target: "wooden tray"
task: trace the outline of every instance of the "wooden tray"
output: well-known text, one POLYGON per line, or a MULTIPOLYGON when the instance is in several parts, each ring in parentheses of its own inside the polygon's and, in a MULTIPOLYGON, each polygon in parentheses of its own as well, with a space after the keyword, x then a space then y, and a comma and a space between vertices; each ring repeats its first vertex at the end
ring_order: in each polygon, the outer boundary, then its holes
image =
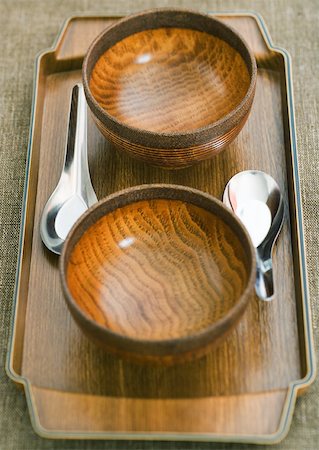
POLYGON ((257 92, 251 116, 236 141, 219 156, 196 167, 174 172, 148 167, 114 151, 99 133, 93 123, 89 122, 89 155, 92 180, 99 198, 126 187, 151 182, 165 182, 189 185, 221 197, 225 184, 234 173, 249 168, 264 170, 277 180, 284 194, 286 206, 286 220, 274 254, 276 298, 271 303, 261 302, 255 296, 242 321, 223 345, 199 361, 174 367, 145 367, 126 362, 104 353, 88 342, 71 319, 63 299, 58 270, 58 258, 46 250, 40 240, 39 227, 40 217, 44 204, 57 182, 62 167, 71 87, 80 80, 82 59, 89 44, 98 33, 117 18, 101 17, 73 17, 66 22, 53 48, 40 54, 37 61, 19 257, 12 334, 7 367, 9 376, 24 387, 34 428, 40 436, 56 438, 141 439, 274 443, 282 439, 288 431, 297 395, 313 381, 315 371, 304 250, 289 56, 286 51, 274 47, 260 17, 247 13, 216 15, 242 33, 255 53, 258 64, 257 92))

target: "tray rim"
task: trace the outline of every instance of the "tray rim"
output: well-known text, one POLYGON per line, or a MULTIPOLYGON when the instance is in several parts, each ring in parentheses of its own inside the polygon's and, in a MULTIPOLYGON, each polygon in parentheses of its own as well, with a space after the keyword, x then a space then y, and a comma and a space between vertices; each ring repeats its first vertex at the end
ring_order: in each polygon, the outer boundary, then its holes
POLYGON ((8 377, 16 383, 23 386, 33 429, 40 437, 54 439, 89 439, 122 440, 214 442, 224 442, 264 444, 276 444, 285 438, 289 431, 298 391, 303 391, 309 387, 316 377, 316 365, 314 353, 314 343, 312 325, 312 315, 309 294, 303 220, 297 146, 291 62, 291 56, 286 49, 274 45, 265 22, 261 14, 253 10, 229 10, 227 11, 206 11, 206 13, 216 16, 231 17, 249 17, 254 19, 268 49, 281 55, 284 61, 290 142, 290 152, 292 167, 295 212, 297 231, 298 254, 300 259, 299 270, 301 281, 301 297, 305 346, 306 373, 303 378, 292 381, 288 386, 286 398, 277 432, 270 434, 257 434, 239 435, 233 434, 223 435, 212 433, 207 434, 199 433, 168 433, 138 432, 134 433, 116 432, 80 432, 74 431, 68 432, 56 430, 49 431, 41 425, 32 391, 32 384, 28 378, 17 373, 13 366, 14 345, 17 331, 16 323, 23 251, 24 245, 25 226, 28 201, 30 169, 32 154, 34 123, 38 89, 39 70, 42 57, 58 49, 65 32, 72 21, 80 19, 119 19, 125 15, 108 15, 104 13, 80 14, 71 15, 65 19, 53 42, 52 46, 41 51, 36 55, 33 82, 33 91, 30 115, 30 123, 28 143, 26 158, 26 167, 21 210, 18 250, 10 329, 6 362, 5 367, 8 377))

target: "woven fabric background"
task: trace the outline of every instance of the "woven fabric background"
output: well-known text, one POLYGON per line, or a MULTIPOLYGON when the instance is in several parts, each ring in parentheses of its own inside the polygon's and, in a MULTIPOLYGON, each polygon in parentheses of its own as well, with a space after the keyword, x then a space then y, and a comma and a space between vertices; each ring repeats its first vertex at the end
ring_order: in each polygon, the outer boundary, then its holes
MULTIPOLYGON (((319 16, 318 0, 227 0, 197 1, 185 0, 175 1, 139 0, 133 1, 121 0, 0 0, 0 87, 0 259, 0 446, 0 450, 93 449, 240 449, 250 446, 230 444, 197 444, 193 443, 58 441, 44 440, 37 436, 32 429, 24 396, 7 377, 4 369, 10 330, 21 212, 32 93, 35 55, 41 50, 50 46, 66 17, 78 13, 124 14, 157 6, 179 6, 211 11, 255 10, 262 14, 275 44, 285 48, 291 53, 293 63, 294 89, 299 160, 310 293, 313 315, 313 324, 317 354, 319 340, 318 317, 319 293, 319 247, 318 216, 319 194, 318 110, 319 100, 319 34, 318 30, 319 16)), ((303 398, 298 399, 290 432, 285 441, 271 448, 286 449, 319 449, 319 384, 317 380, 303 398)))

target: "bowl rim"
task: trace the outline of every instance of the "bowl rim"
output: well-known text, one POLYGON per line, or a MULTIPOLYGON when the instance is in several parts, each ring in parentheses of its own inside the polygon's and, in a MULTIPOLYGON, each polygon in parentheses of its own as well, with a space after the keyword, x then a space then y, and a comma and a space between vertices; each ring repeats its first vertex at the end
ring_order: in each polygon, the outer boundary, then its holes
POLYGON ((79 218, 70 231, 64 244, 59 263, 60 278, 66 302, 76 321, 80 321, 85 328, 98 333, 99 337, 103 336, 113 343, 116 348, 129 353, 136 353, 140 351, 142 355, 162 356, 175 355, 198 349, 227 333, 243 314, 248 304, 255 281, 256 267, 256 261, 255 250, 248 232, 240 220, 219 200, 211 195, 199 190, 185 186, 169 184, 145 184, 128 188, 109 195, 91 207, 79 218), (102 217, 117 209, 136 202, 149 199, 181 200, 186 203, 190 203, 217 215, 236 233, 247 253, 248 263, 250 267, 245 288, 228 312, 215 322, 195 333, 175 338, 159 339, 147 339, 132 337, 114 331, 98 323, 85 313, 73 297, 69 289, 67 281, 67 270, 69 257, 78 241, 88 229, 102 217))
MULTIPOLYGON (((200 12, 190 9, 166 7, 150 9, 124 17, 102 31, 93 41, 89 47, 84 58, 82 68, 82 79, 87 102, 94 115, 105 125, 110 127, 112 131, 121 130, 123 137, 130 138, 142 137, 145 139, 154 137, 166 139, 187 138, 195 136, 199 137, 202 133, 209 132, 210 137, 219 135, 220 130, 229 123, 236 122, 236 118, 245 114, 250 107, 253 99, 256 85, 257 75, 257 66, 254 54, 242 36, 230 26, 215 18, 211 15, 200 12), (141 18, 163 13, 164 14, 187 14, 194 17, 207 19, 212 23, 223 29, 238 42, 240 43, 247 53, 248 57, 248 66, 245 61, 250 77, 250 82, 246 93, 238 105, 227 114, 216 121, 208 125, 190 130, 169 132, 163 131, 158 132, 132 126, 116 118, 101 107, 92 94, 89 85, 90 74, 88 74, 88 65, 92 54, 98 44, 113 30, 121 27, 131 21, 141 18)), ((161 28, 159 27, 145 28, 143 30, 161 28)), ((110 48, 121 40, 120 39, 110 46, 110 48)), ((183 28, 194 29, 190 26, 183 28)), ((139 31, 129 34, 131 35, 139 31)))

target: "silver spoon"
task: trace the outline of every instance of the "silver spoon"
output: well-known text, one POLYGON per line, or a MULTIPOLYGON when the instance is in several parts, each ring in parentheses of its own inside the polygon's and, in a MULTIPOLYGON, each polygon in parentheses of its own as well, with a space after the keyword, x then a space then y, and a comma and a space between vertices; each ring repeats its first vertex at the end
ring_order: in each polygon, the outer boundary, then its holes
POLYGON ((62 247, 68 233, 72 226, 81 215, 93 204, 98 201, 91 182, 88 165, 87 150, 87 107, 82 84, 78 84, 73 87, 71 98, 68 133, 65 151, 64 167, 61 174, 60 179, 54 191, 48 200, 43 210, 40 227, 40 232, 42 240, 48 249, 57 254, 61 253, 62 247))
POLYGON ((274 292, 272 254, 273 246, 282 226, 284 215, 284 206, 282 196, 279 187, 273 178, 269 175, 263 172, 254 170, 247 170, 239 173, 232 177, 226 186, 223 196, 223 202, 234 211, 244 224, 249 233, 256 251, 257 269, 255 288, 257 294, 260 299, 268 301, 273 299, 274 292))

